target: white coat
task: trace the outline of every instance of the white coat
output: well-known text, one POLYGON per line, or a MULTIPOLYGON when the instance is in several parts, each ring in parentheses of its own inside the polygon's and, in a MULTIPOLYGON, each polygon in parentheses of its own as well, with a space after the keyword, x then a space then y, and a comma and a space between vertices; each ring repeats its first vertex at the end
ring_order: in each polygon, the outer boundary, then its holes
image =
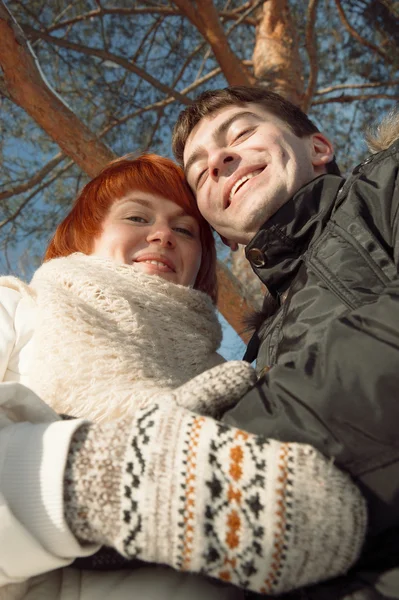
POLYGON ((63 471, 72 435, 82 423, 82 419, 63 421, 37 396, 25 386, 32 357, 32 338, 35 321, 35 303, 14 289, 0 287, 0 390, 0 600, 116 600, 138 599, 143 600, 199 600, 203 598, 233 600, 242 598, 242 592, 196 575, 178 573, 166 567, 146 565, 137 569, 108 572, 86 571, 68 568, 75 558, 93 554, 99 548, 94 545, 81 545, 69 529, 64 517, 63 500, 63 471))

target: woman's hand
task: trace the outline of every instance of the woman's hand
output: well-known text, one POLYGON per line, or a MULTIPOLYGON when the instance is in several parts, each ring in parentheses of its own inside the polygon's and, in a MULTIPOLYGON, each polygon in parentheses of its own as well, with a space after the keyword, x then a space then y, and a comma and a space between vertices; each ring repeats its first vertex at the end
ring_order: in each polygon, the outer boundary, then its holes
POLYGON ((104 425, 83 425, 75 434, 69 455, 65 478, 65 507, 67 520, 74 534, 81 540, 112 546, 125 557, 169 565, 177 570, 201 573, 265 594, 278 594, 345 573, 359 556, 366 529, 366 505, 360 493, 352 481, 312 447, 301 444, 284 443, 248 433, 193 413, 176 405, 180 391, 162 397, 160 402, 136 410, 132 420, 104 425))

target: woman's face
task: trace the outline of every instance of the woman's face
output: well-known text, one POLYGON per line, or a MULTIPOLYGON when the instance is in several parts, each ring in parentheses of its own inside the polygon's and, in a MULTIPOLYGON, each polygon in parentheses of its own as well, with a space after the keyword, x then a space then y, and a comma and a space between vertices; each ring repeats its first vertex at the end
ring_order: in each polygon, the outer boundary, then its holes
POLYGON ((134 191, 121 199, 114 202, 103 222, 102 232, 94 241, 92 254, 111 259, 119 263, 130 264, 143 273, 157 275, 174 283, 189 286, 194 285, 200 266, 202 253, 199 225, 195 218, 187 214, 180 206, 165 198, 146 192, 134 191))

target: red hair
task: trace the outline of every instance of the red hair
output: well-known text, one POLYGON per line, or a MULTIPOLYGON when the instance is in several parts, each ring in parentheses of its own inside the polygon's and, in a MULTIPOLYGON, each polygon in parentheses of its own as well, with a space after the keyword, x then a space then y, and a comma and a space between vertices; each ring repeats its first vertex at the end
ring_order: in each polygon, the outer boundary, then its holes
POLYGON ((44 261, 78 252, 91 255, 94 240, 101 232, 103 222, 112 204, 132 191, 138 190, 163 196, 182 207, 186 213, 195 218, 199 224, 202 255, 201 263, 194 287, 206 293, 216 302, 217 294, 216 265, 216 253, 215 244, 211 228, 200 214, 194 197, 185 179, 182 169, 169 159, 153 154, 145 154, 134 159, 129 155, 112 161, 92 180, 84 187, 76 199, 72 209, 57 228, 44 256, 44 261))

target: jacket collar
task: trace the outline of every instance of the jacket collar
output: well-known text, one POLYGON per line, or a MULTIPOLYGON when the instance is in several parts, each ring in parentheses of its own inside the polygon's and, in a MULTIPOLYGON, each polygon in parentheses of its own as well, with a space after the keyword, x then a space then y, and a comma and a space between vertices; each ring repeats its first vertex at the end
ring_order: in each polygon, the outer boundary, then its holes
POLYGON ((337 194, 344 181, 341 177, 333 175, 322 175, 301 188, 296 194, 273 215, 255 236, 247 246, 245 250, 246 256, 256 274, 266 285, 273 296, 281 294, 288 288, 299 269, 303 255, 309 247, 320 235, 330 218, 335 202, 337 194))

